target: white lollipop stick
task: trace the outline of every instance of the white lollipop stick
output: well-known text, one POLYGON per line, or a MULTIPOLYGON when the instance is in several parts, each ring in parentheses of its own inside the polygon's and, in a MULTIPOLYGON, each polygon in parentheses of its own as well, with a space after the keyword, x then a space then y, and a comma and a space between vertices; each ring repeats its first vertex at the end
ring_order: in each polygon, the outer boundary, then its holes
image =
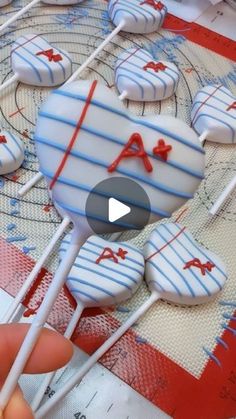
POLYGON ((30 180, 26 182, 24 186, 23 186, 19 189, 18 194, 21 198, 22 197, 29 192, 30 189, 36 185, 39 181, 43 179, 43 176, 41 172, 38 172, 37 174, 33 176, 30 180))
MULTIPOLYGON (((32 407, 33 412, 37 410, 44 396, 46 390, 52 381, 56 373, 56 371, 51 371, 53 372, 47 374, 44 379, 36 393, 36 394, 31 404, 31 409, 32 407)), ((64 337, 70 339, 74 331, 79 320, 84 309, 84 307, 82 304, 78 304, 75 311, 74 312, 66 330, 64 334, 64 337)))
POLYGON ((17 81, 18 81, 18 77, 17 75, 13 75, 13 76, 1 85, 0 86, 0 93, 4 90, 9 86, 17 81))
POLYGON ((126 97, 127 97, 128 93, 125 89, 119 96, 119 100, 123 101, 126 97))
POLYGON ((209 135, 210 134, 208 130, 206 130, 200 135, 199 139, 200 143, 202 143, 206 140, 209 135))
POLYGON ((146 262, 146 269, 145 276, 149 287, 151 291, 151 295, 147 301, 96 351, 85 363, 78 372, 73 375, 57 393, 57 394, 36 412, 36 419, 42 418, 47 412, 79 382, 89 370, 110 347, 157 301, 161 298, 167 299, 169 301, 180 304, 189 304, 194 305, 207 302, 221 290, 227 278, 225 267, 221 260, 215 255, 197 244, 191 234, 187 232, 186 228, 174 223, 161 225, 152 232, 145 246, 146 262))
POLYGON ((111 33, 102 43, 90 56, 72 75, 66 82, 65 84, 71 83, 73 81, 85 70, 88 66, 97 56, 112 40, 122 29, 125 25, 125 21, 122 20, 120 23, 111 33))
MULTIPOLYGON (((82 247, 66 281, 66 286, 78 304, 76 312, 80 314, 82 309, 86 307, 103 307, 121 303, 130 298, 133 293, 135 293, 142 281, 144 270, 144 259, 142 253, 133 246, 125 243, 111 243, 93 235, 82 247)), ((55 373, 50 373, 46 377, 36 394, 31 405, 33 411, 37 410, 44 395, 46 389, 53 378, 55 373)), ((72 318, 65 333, 66 338, 70 338, 74 330, 79 319, 76 313, 72 318)), ((62 259, 70 241, 70 234, 68 234, 62 242, 60 250, 60 256, 62 259)))
POLYGON ((80 236, 75 228, 72 235, 72 239, 64 258, 59 267, 54 277, 47 293, 40 307, 26 336, 14 362, 0 393, 0 406, 1 410, 4 410, 10 399, 16 387, 19 378, 22 373, 27 362, 36 344, 42 329, 50 313, 52 307, 55 302, 60 291, 64 283, 65 279, 68 275, 81 247, 86 240, 88 234, 80 236))
POLYGON ((209 212, 212 215, 216 215, 216 214, 227 199, 236 187, 236 176, 235 176, 224 190, 215 203, 211 208, 209 212))
POLYGON ((73 389, 76 384, 80 383, 81 380, 103 355, 125 334, 128 330, 131 327, 139 320, 160 297, 160 296, 157 292, 153 292, 147 301, 132 315, 129 318, 100 348, 96 351, 70 379, 66 381, 62 388, 57 391, 55 395, 40 408, 35 414, 35 419, 39 419, 45 417, 45 414, 49 411, 69 392, 73 389))
POLYGON ((32 285, 39 272, 57 243, 61 236, 69 225, 70 224, 70 220, 67 216, 62 222, 58 229, 45 249, 39 260, 38 260, 30 274, 19 291, 13 302, 2 319, 0 323, 7 323, 11 320, 12 316, 17 315, 19 307, 28 291, 32 285))
POLYGON ((13 23, 21 16, 25 13, 35 5, 39 3, 41 1, 39 0, 33 0, 24 7, 20 10, 3 24, 0 27, 0 32, 1 32, 6 28, 13 23))

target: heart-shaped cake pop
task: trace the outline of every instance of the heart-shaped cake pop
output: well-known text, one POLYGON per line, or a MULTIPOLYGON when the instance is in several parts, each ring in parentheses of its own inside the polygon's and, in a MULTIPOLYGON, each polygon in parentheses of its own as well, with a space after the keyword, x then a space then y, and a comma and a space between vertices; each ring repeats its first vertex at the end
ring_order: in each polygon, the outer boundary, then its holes
POLYGON ((179 79, 179 69, 172 63, 164 61, 155 60, 152 55, 143 49, 137 48, 131 48, 120 55, 116 63, 115 72, 115 79, 116 85, 120 93, 127 92, 126 98, 137 101, 154 101, 163 100, 173 95, 177 87, 179 79))
MULTIPOLYGON (((109 242, 97 236, 91 236, 82 247, 69 274, 66 283, 67 287, 76 300, 78 300, 86 307, 100 307, 118 304, 132 297, 141 283, 144 275, 144 258, 142 252, 132 245, 124 242, 109 242)), ((71 236, 69 233, 62 242, 59 252, 62 259, 70 243, 71 236)))
POLYGON ((192 121, 192 125, 194 128, 200 135, 206 132, 208 140, 221 143, 232 143, 236 142, 236 98, 228 89, 221 85, 208 85, 201 89, 196 95, 194 99, 191 116, 192 121))
MULTIPOLYGON (((171 117, 157 117, 151 116, 139 118, 128 112, 124 105, 110 89, 96 82, 86 81, 80 81, 73 83, 67 84, 53 92, 44 104, 39 114, 35 134, 38 155, 40 162, 40 169, 47 181, 52 192, 52 198, 61 207, 66 210, 72 220, 76 225, 80 222, 84 223, 86 203, 89 194, 98 183, 110 178, 119 176, 133 180, 145 189, 150 201, 151 212, 149 222, 151 223, 161 218, 170 216, 173 211, 182 206, 184 202, 192 197, 204 175, 204 152, 194 131, 182 121, 171 117)), ((129 190, 123 190, 122 203, 130 204, 129 190)), ((103 222, 103 233, 111 230, 105 219, 96 221, 103 222)), ((97 214, 95 209, 89 216, 96 219, 97 214)), ((141 207, 142 203, 136 202, 136 206, 141 207)))
POLYGON ((3 130, 0 133, 0 175, 7 174, 12 172, 18 169, 21 165, 24 159, 24 149, 22 141, 18 137, 7 131, 3 130))
POLYGON ((162 25, 167 12, 166 6, 157 0, 109 0, 108 8, 108 12, 111 19, 113 23, 117 26, 124 20, 124 26, 122 30, 133 33, 149 33, 157 31, 162 25))
POLYGON ((18 80, 29 85, 42 86, 56 86, 64 83, 71 74, 72 70, 72 62, 69 54, 53 46, 41 36, 33 34, 20 36, 13 44, 11 54, 12 68, 18 80))
POLYGON ((204 303, 220 291, 223 287, 227 278, 227 273, 225 265, 217 255, 199 245, 187 229, 176 223, 170 223, 158 226, 151 234, 145 245, 144 251, 146 263, 145 276, 150 289, 158 290, 163 298, 174 303, 192 305, 204 303))

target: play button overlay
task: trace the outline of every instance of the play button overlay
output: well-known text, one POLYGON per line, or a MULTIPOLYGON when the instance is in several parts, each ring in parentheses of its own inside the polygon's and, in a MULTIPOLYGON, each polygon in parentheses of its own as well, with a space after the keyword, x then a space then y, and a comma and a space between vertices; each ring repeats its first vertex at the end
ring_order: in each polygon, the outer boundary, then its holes
POLYGON ((129 230, 141 230, 148 224, 150 213, 150 202, 147 194, 141 186, 136 182, 125 177, 112 177, 101 182, 96 185, 89 195, 86 204, 86 215, 88 223, 95 234, 110 233, 129 230))
POLYGON ((131 212, 131 208, 114 198, 110 198, 109 200, 109 204, 108 217, 110 222, 114 222, 118 220, 131 212))

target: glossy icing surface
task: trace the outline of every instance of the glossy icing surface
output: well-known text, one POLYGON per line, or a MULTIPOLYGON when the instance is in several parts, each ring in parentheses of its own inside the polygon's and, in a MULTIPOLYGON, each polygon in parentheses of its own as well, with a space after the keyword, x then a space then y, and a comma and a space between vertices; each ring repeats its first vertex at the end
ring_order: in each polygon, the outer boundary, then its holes
POLYGON ((2 130, 0 133, 0 175, 7 174, 12 172, 18 169, 21 165, 24 159, 24 149, 22 141, 18 137, 7 131, 2 130))
MULTIPOLYGON (((91 236, 82 247, 78 255, 66 281, 66 286, 77 301, 79 301, 87 307, 106 306, 118 304, 132 297, 140 285, 142 281, 144 273, 144 259, 142 252, 132 245, 124 242, 109 242, 97 236, 91 236)), ((59 253, 62 259, 69 245, 71 236, 69 233, 62 242, 59 253)))
POLYGON ((144 1, 138 0, 109 0, 108 7, 108 12, 111 19, 115 26, 119 25, 121 21, 124 21, 124 26, 121 30, 133 33, 149 33, 157 31, 162 25, 167 12, 167 8, 160 1, 154 0, 148 0, 144 1))
MULTIPOLYGON (((171 117, 155 116, 137 117, 127 111, 123 104, 110 89, 96 82, 86 81, 78 81, 64 86, 52 92, 40 110, 35 133, 35 138, 40 165, 40 169, 44 175, 52 192, 53 201, 65 210, 76 224, 84 223, 86 202, 89 192, 100 182, 108 178, 120 176, 134 180, 145 189, 150 201, 151 211, 149 222, 151 223, 163 217, 168 217, 187 200, 192 198, 199 184, 204 176, 205 161, 203 149, 194 131, 182 121, 171 117)), ((129 191, 124 191, 121 201, 129 203, 129 191)), ((91 217, 96 218, 96 207, 91 217)), ((104 233, 107 227, 104 221, 104 233)), ((116 227, 119 231, 119 221, 116 227)))
POLYGON ((193 128, 201 135, 206 131, 208 131, 207 140, 222 143, 236 143, 236 98, 228 89, 221 85, 209 85, 202 88, 196 95, 194 99, 191 116, 193 128))
POLYGON ((145 273, 145 277, 150 289, 155 290, 161 293, 161 297, 175 303, 182 304, 193 305, 203 303, 210 299, 221 291, 227 279, 227 273, 225 265, 221 259, 216 255, 198 244, 188 230, 184 227, 176 223, 171 223, 158 226, 151 234, 145 245, 144 251, 146 263, 145 273))
POLYGON ((65 82, 71 74, 72 70, 72 62, 69 54, 53 46, 44 38, 38 35, 32 34, 20 36, 13 44, 11 52, 11 58, 12 68, 15 74, 18 76, 18 80, 30 85, 41 86, 56 86, 65 82))
POLYGON ((177 89, 179 78, 179 70, 175 65, 169 62, 155 60, 150 53, 143 49, 131 48, 120 55, 116 63, 115 70, 115 79, 116 85, 120 93, 125 91, 128 93, 126 97, 128 99, 138 101, 152 101, 163 100, 173 95, 177 89))

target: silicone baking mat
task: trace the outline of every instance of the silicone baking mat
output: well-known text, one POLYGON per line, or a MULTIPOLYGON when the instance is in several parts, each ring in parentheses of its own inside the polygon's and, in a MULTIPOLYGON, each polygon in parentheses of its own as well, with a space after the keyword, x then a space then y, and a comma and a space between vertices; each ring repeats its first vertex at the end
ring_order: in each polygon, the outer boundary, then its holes
MULTIPOLYGON (((236 369, 234 357, 236 346, 233 314, 236 306, 235 277, 236 272, 234 244, 236 240, 236 193, 228 200, 216 218, 209 218, 208 210, 216 198, 236 172, 235 147, 206 143, 207 160, 206 177, 194 199, 172 217, 189 228, 199 243, 221 255, 227 265, 230 277, 222 294, 208 305, 188 308, 174 306, 163 301, 155 305, 134 328, 127 333, 102 359, 101 363, 147 399, 170 415, 179 418, 227 418, 236 415, 236 369)), ((18 188, 37 172, 38 165, 34 147, 33 135, 37 113, 43 100, 48 96, 50 89, 34 88, 18 83, 5 90, 0 99, 0 126, 19 135, 25 141, 26 153, 23 167, 15 173, 0 178, 0 284, 3 290, 14 296, 59 224, 60 220, 49 200, 44 181, 38 185, 21 200, 16 199, 18 188)), ((82 78, 97 79, 116 92, 113 68, 118 55, 131 46, 142 46, 152 53, 155 58, 173 61, 180 68, 181 78, 177 93, 170 99, 160 103, 138 103, 127 102, 127 108, 138 115, 157 114, 167 114, 181 118, 190 124, 190 111, 193 98, 198 89, 209 83, 221 83, 236 93, 236 68, 235 63, 188 40, 183 32, 175 33, 163 29, 158 33, 147 35, 133 35, 122 33, 114 39, 84 73, 82 78)), ((106 9, 106 1, 88 0, 74 7, 51 7, 41 3, 25 15, 0 37, 0 79, 2 83, 12 75, 10 64, 10 47, 16 37, 27 33, 42 34, 53 44, 68 51, 72 55, 74 68, 78 67, 112 29, 106 9)), ((87 310, 73 337, 73 341, 88 353, 92 353, 130 313, 136 309, 149 295, 144 284, 135 297, 124 306, 107 310, 87 310)), ((28 316, 36 310, 58 264, 58 259, 56 251, 41 272, 34 287, 24 303, 29 307, 24 315, 28 316)), ((63 333, 74 308, 74 303, 63 290, 50 315, 49 324, 63 333)), ((140 235, 133 238, 132 233, 123 234, 123 239, 130 239, 141 248, 153 226, 145 229, 140 235)), ((21 8, 24 2, 17 0, 8 7, 1 10, 1 22, 21 8)), ((140 411, 140 419, 146 414, 140 411)), ((170 16, 165 23, 172 22, 170 16)))

